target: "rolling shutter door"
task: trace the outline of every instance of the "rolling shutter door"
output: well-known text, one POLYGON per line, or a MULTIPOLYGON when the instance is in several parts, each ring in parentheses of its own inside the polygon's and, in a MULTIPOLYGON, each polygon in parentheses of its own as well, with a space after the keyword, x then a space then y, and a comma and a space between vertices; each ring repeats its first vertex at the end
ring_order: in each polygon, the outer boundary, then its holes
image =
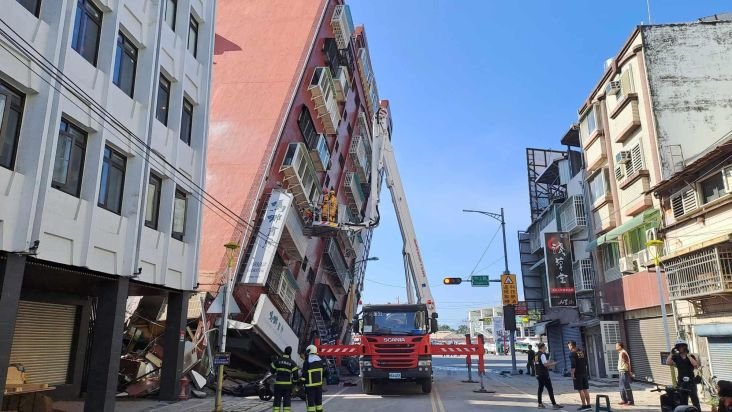
MULTIPOLYGON (((568 325, 562 325, 562 350, 564 354, 564 363, 561 368, 559 372, 566 373, 571 373, 571 352, 567 346, 568 341, 575 341, 580 348, 584 348, 580 331, 580 328, 576 327, 571 327, 568 325)), ((557 365, 558 367, 561 365, 557 365)))
MULTIPOLYGON (((637 380, 650 380, 664 385, 672 383, 670 367, 662 365, 660 353, 670 350, 666 346, 664 335, 662 317, 635 319, 626 320, 628 350, 631 360, 631 365, 637 380)), ((677 334, 673 317, 668 317, 669 332, 673 343, 677 334)))
POLYGON ((25 301, 19 301, 18 311, 10 358, 10 364, 17 363, 24 365, 28 383, 56 385, 67 383, 68 372, 71 356, 78 307, 66 305, 25 301))
POLYGON ((710 364, 712 368, 712 373, 717 376, 719 380, 725 380, 732 381, 732 355, 732 337, 708 337, 707 340, 710 359, 710 364))

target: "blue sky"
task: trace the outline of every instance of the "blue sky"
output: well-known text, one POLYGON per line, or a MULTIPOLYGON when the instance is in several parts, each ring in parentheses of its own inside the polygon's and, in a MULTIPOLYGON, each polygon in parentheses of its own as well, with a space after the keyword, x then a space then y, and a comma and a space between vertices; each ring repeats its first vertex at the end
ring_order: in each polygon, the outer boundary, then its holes
MULTIPOLYGON (((497 222, 483 215, 461 213, 463 207, 498 212, 501 207, 506 208, 509 270, 520 275, 516 232, 529 224, 525 147, 562 149, 559 140, 577 116, 576 112, 602 74, 604 60, 615 55, 638 23, 648 24, 646 0, 349 0, 355 24, 365 25, 381 98, 390 100, 394 122, 393 141, 422 252, 441 322, 457 327, 466 317, 467 309, 500 304, 499 287, 471 288, 469 284, 442 286, 443 276, 468 276, 499 226, 497 222)), ((363 303, 382 303, 405 299, 402 242, 387 190, 382 193, 382 223, 375 233, 371 254, 381 260, 369 263, 363 303)), ((686 22, 732 9, 727 0, 652 0, 651 13, 654 23, 686 22)), ((503 269, 500 232, 486 253, 477 274, 499 276, 503 269)))

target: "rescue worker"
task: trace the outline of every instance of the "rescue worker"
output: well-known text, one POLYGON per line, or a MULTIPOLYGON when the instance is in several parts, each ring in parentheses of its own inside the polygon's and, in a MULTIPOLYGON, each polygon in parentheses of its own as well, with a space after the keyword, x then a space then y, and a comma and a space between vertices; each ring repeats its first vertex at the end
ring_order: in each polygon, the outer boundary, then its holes
POLYGON ((303 364, 302 375, 301 379, 305 381, 305 386, 307 398, 307 412, 323 412, 322 398, 325 370, 325 363, 317 354, 317 346, 311 345, 306 348, 307 358, 303 364))
POLYGON ((273 361, 270 367, 271 371, 275 376, 273 410, 275 412, 291 412, 291 398, 293 382, 298 379, 298 366, 291 358, 292 348, 288 346, 284 349, 284 354, 273 361))
POLYGON ((325 218, 328 222, 333 223, 337 223, 338 205, 337 197, 335 192, 332 188, 329 193, 325 197, 323 207, 325 218))

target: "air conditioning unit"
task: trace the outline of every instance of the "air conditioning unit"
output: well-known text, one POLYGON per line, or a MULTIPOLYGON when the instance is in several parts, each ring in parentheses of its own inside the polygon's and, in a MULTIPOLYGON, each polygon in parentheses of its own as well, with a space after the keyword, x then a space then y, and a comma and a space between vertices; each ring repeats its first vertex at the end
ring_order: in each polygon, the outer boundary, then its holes
POLYGON ((616 94, 620 92, 621 90, 621 81, 619 80, 615 81, 611 81, 608 86, 610 93, 614 93, 616 94))
POLYGON ((616 163, 622 164, 626 164, 630 162, 631 162, 631 152, 629 151, 621 151, 616 154, 616 163))
POLYGON ((624 257, 619 259, 619 268, 622 273, 633 273, 637 272, 637 271, 635 267, 634 257, 624 257))
POLYGON ((656 228, 647 229, 645 233, 646 241, 657 240, 658 240, 658 231, 656 228))
POLYGON ((644 267, 646 268, 654 266, 654 260, 650 250, 648 249, 644 249, 636 254, 636 260, 638 267, 644 267))

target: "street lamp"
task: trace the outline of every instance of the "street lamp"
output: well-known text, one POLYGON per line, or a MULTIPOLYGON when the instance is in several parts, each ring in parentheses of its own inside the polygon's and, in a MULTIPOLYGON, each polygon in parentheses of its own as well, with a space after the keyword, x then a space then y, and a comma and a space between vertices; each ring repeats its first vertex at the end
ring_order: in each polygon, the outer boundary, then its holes
MULTIPOLYGON (((501 214, 477 210, 463 209, 463 212, 470 213, 479 213, 490 217, 500 222, 502 230, 504 261, 504 274, 509 274, 507 248, 505 226, 505 221, 504 208, 499 209, 501 214)), ((512 362, 512 374, 514 375, 518 374, 516 362, 515 341, 515 330, 513 329, 509 331, 512 362)))
MULTIPOLYGON (((222 317, 220 352, 225 352, 226 348, 226 343, 231 292, 233 285, 234 276, 232 276, 233 266, 237 256, 235 252, 240 246, 235 243, 231 242, 224 245, 226 249, 227 268, 226 275, 226 281, 224 285, 224 305, 222 317)), ((218 368, 218 373, 217 390, 215 404, 215 412, 223 412, 222 401, 222 393, 224 366, 222 363, 218 368)))
MULTIPOLYGON (((660 271, 660 258, 663 245, 663 241, 661 240, 654 239, 646 241, 646 246, 653 251, 653 256, 655 267, 655 271, 658 289, 662 320, 663 323, 664 335, 666 346, 669 350, 672 348, 671 343, 666 306, 663 291, 663 283, 660 271)), ((670 366, 671 370, 672 382, 676 381, 674 366, 670 366)))

